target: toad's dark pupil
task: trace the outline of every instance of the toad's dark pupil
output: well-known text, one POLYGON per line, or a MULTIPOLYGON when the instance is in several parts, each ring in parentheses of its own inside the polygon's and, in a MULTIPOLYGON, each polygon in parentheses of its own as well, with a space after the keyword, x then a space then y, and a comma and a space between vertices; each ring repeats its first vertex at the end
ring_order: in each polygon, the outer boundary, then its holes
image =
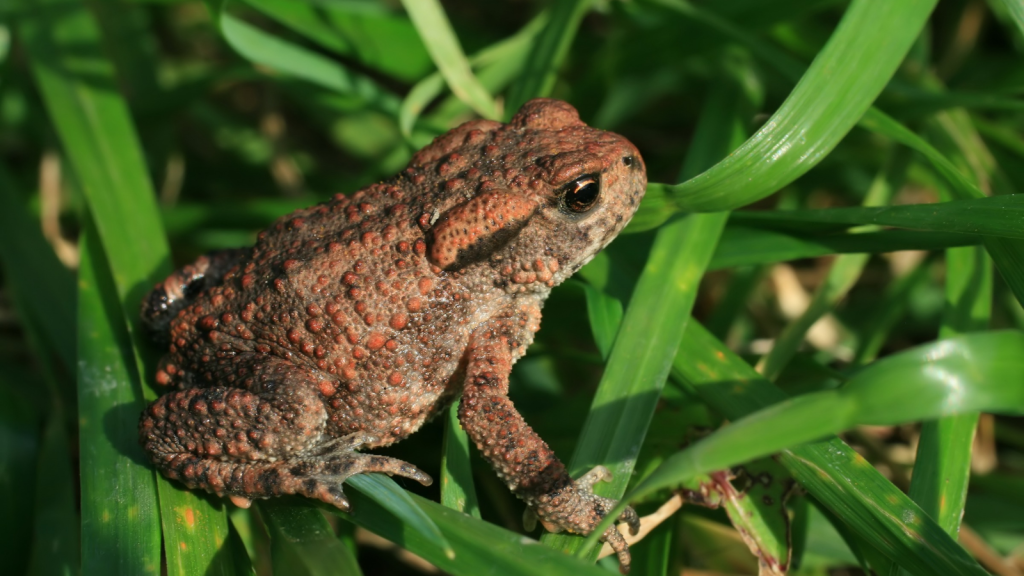
POLYGON ((597 178, 590 176, 586 176, 578 179, 571 183, 567 186, 564 201, 565 206, 569 211, 577 213, 585 212, 591 208, 597 200, 600 190, 600 186, 597 178))

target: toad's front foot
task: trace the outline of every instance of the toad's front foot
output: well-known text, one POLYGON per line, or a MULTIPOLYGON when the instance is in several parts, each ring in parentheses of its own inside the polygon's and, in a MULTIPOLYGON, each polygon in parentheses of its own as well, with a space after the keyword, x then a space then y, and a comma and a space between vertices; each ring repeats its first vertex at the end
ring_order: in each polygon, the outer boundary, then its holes
MULTIPOLYGON (((577 480, 557 494, 540 496, 537 500, 534 512, 546 530, 553 532, 566 531, 572 533, 584 535, 590 534, 601 520, 617 505, 618 501, 593 494, 593 486, 596 482, 611 480, 611 473, 603 466, 598 466, 577 480)), ((627 542, 614 526, 610 526, 599 539, 604 542, 608 542, 616 553, 623 573, 629 573, 631 558, 627 542)), ((617 521, 627 522, 631 534, 638 534, 640 527, 639 519, 633 507, 627 507, 617 521)))

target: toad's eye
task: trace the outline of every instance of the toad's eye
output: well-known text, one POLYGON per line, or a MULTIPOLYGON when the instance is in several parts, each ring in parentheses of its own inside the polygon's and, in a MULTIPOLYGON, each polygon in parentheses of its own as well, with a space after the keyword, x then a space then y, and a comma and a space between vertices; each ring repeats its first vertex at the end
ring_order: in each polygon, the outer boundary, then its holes
POLYGON ((597 175, 587 175, 579 178, 568 184, 562 189, 561 198, 561 204, 564 210, 570 213, 577 214, 581 214, 590 210, 597 202, 600 192, 600 183, 597 175))

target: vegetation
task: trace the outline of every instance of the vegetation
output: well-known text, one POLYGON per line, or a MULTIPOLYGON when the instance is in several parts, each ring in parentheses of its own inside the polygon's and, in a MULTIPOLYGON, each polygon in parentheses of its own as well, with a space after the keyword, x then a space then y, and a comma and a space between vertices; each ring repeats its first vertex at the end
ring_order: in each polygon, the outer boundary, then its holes
POLYGON ((450 574, 599 574, 617 570, 613 556, 597 563, 597 539, 530 532, 541 544, 522 537, 521 507, 475 454, 451 414, 385 452, 414 462, 440 480, 432 489, 371 475, 347 482, 353 515, 324 510, 303 499, 275 499, 245 510, 163 479, 146 464, 136 440, 137 415, 156 394, 149 384, 158 350, 141 335, 137 311, 143 293, 173 268, 211 249, 243 245, 280 214, 390 176, 430 139, 470 117, 508 118, 528 98, 549 95, 574 103, 589 124, 622 133, 641 148, 652 182, 636 219, 614 244, 550 297, 539 339, 513 372, 513 400, 577 475, 603 463, 614 475, 597 489, 663 521, 632 548, 635 574, 757 574, 770 574, 1022 574, 1024 568, 1024 401, 1024 195, 1024 43, 1024 10, 1018 0, 574 0, 499 2, 416 0, 13 0, 0 6, 0 572, 12 574, 364 574, 427 572, 425 561, 450 574))

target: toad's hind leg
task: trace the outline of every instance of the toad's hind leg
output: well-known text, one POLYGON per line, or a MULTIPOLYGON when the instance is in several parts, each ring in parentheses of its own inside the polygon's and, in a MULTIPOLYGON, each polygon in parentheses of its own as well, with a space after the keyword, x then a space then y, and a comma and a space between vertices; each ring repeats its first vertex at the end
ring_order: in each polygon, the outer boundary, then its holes
POLYGON ((227 249, 210 252, 202 256, 195 261, 176 270, 152 289, 143 299, 141 314, 144 325, 152 336, 159 340, 165 338, 168 325, 178 312, 190 303, 192 298, 206 287, 218 283, 233 266, 247 253, 249 249, 227 249))
POLYGON ((305 370, 284 362, 271 360, 254 369, 253 390, 225 387, 193 388, 167 394, 151 404, 143 414, 139 424, 140 440, 146 452, 161 473, 190 487, 244 499, 296 494, 324 501, 346 511, 350 507, 340 485, 354 474, 373 472, 394 473, 429 485, 431 478, 413 466, 397 459, 355 452, 361 447, 375 442, 373 435, 358 433, 334 440, 325 435, 327 415, 315 387, 316 380, 305 370))

